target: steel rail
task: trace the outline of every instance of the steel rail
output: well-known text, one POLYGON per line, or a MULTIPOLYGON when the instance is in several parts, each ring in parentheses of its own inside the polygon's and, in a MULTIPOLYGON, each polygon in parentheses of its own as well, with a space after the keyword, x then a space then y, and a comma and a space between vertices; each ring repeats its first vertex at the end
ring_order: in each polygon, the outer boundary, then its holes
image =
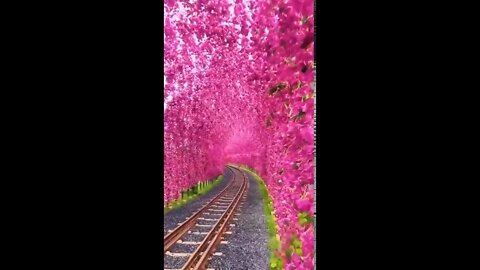
POLYGON ((227 209, 223 214, 219 220, 215 223, 214 228, 210 231, 202 242, 199 246, 194 252, 192 256, 188 259, 187 263, 182 267, 182 270, 205 270, 209 259, 218 245, 222 237, 222 236, 233 217, 235 212, 239 206, 241 198, 243 197, 247 188, 248 183, 242 171, 236 168, 234 169, 240 172, 243 179, 242 185, 241 186, 235 197, 229 205, 227 209))
MULTIPOLYGON (((164 237, 164 253, 168 251, 174 244, 192 228, 199 217, 206 211, 221 197, 226 194, 227 190, 233 186, 235 177, 234 180, 226 187, 216 196, 212 200, 191 216, 186 220, 179 225, 164 237)), ((235 174, 231 167, 226 166, 232 171, 234 178, 235 174)))

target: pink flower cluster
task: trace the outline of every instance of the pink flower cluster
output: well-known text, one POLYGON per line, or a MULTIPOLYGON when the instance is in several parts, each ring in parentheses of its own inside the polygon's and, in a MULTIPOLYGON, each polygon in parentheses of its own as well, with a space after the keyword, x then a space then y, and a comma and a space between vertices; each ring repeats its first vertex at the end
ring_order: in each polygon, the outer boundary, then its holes
POLYGON ((311 218, 314 212, 313 197, 314 170, 313 163, 314 136, 313 132, 314 92, 311 86, 313 79, 313 0, 199 0, 195 1, 184 0, 180 1, 164 1, 165 18, 164 69, 165 82, 164 101, 166 105, 164 120, 165 133, 164 172, 165 176, 164 203, 177 199, 181 191, 189 188, 199 182, 221 174, 226 163, 244 164, 255 169, 265 181, 273 200, 281 246, 277 253, 284 263, 284 269, 313 269, 314 243, 314 233, 311 218))

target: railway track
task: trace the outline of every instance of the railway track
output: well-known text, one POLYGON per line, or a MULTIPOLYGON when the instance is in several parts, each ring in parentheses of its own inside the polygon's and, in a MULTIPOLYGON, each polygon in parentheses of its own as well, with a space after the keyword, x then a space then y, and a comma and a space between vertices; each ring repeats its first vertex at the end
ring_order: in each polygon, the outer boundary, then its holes
POLYGON ((199 210, 182 223, 179 223, 175 229, 170 231, 164 238, 164 259, 168 256, 173 257, 184 257, 188 258, 181 268, 164 268, 164 270, 203 270, 207 269, 208 262, 214 254, 216 249, 221 242, 224 235, 231 224, 235 213, 239 206, 242 198, 245 194, 248 186, 248 182, 243 172, 234 167, 227 166, 233 173, 234 179, 226 188, 199 210), (196 246, 194 251, 190 253, 171 252, 183 245, 191 245, 196 246), (191 235, 199 235, 202 239, 198 241, 184 241, 191 235), (208 230, 202 232, 200 228, 208 230), (208 224, 200 224, 205 222, 208 224))

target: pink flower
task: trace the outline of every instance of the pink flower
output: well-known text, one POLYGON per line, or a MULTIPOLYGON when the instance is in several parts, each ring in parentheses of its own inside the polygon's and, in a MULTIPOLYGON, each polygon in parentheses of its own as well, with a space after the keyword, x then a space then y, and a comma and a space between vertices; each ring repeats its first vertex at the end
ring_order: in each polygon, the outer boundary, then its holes
POLYGON ((193 4, 181 3, 187 8, 184 15, 178 15, 179 5, 174 1, 168 1, 164 4, 165 18, 164 74, 167 82, 164 100, 168 105, 165 115, 164 203, 176 199, 181 190, 194 186, 198 181, 215 177, 222 173, 225 162, 246 164, 256 169, 265 182, 274 203, 283 255, 289 247, 289 240, 294 235, 298 235, 302 243, 302 256, 295 256, 285 269, 313 269, 313 234, 307 226, 300 226, 297 221, 299 212, 313 213, 313 194, 305 191, 305 184, 313 183, 313 99, 303 100, 314 91, 308 86, 313 80, 311 69, 313 58, 313 0, 268 1, 260 0, 249 4, 253 14, 251 18, 246 15, 243 1, 236 0, 233 19, 229 15, 227 2, 214 3, 204 0, 200 0, 193 4), (269 95, 267 86, 274 85, 287 81, 290 85, 273 96, 269 95), (291 89, 299 80, 306 85, 299 89, 291 89), (293 121, 291 117, 301 113, 302 117, 293 121), (305 24, 300 22, 306 15, 310 18, 305 24), (232 25, 223 25, 226 20, 231 20, 232 25), (292 60, 291 65, 284 62, 287 58, 292 60), (273 16, 279 7, 278 19, 273 16), (252 36, 250 41, 246 37, 250 31, 252 36), (308 67, 306 71, 302 71, 303 65, 308 67), (269 116, 270 125, 265 124, 269 116), (243 48, 237 48, 238 41, 243 48))
POLYGON ((298 199, 295 203, 296 206, 299 210, 304 212, 309 211, 312 205, 312 202, 308 200, 304 199, 298 199))

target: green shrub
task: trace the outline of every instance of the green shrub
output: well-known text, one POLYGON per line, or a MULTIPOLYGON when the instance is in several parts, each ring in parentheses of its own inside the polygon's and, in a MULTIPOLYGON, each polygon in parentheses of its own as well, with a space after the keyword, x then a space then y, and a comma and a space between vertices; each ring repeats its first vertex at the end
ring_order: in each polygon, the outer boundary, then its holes
POLYGON ((164 215, 173 210, 179 208, 196 199, 210 191, 214 187, 218 185, 223 179, 223 175, 220 175, 212 181, 202 182, 191 188, 183 192, 181 196, 176 200, 172 202, 169 207, 164 207, 164 215))

